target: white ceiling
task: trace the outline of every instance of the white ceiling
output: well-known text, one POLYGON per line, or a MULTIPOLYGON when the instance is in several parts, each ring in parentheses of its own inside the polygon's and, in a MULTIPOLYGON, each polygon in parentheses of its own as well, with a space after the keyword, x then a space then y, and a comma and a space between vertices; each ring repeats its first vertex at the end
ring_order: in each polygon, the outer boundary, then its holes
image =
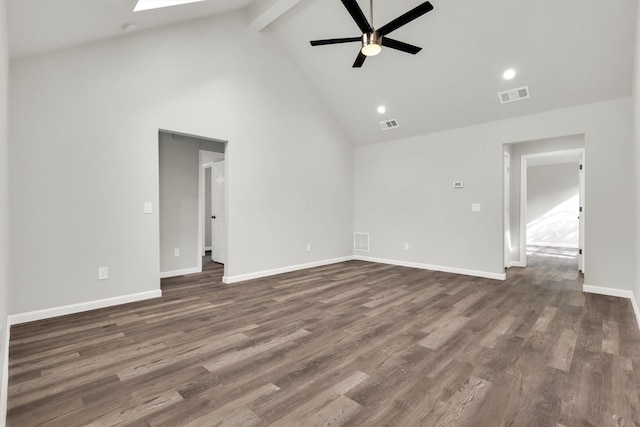
MULTIPOLYGON (((358 145, 411 136, 631 95, 633 58, 637 0, 482 0, 431 0, 434 10, 392 33, 390 37, 423 47, 422 51, 415 56, 385 48, 379 56, 367 59, 362 69, 351 68, 359 48, 358 43, 311 47, 309 41, 315 39, 360 36, 359 30, 339 0, 303 0, 265 29, 265 35, 276 37, 306 75, 318 94, 329 107, 353 142, 358 145), (529 85, 531 99, 503 105, 499 103, 497 92, 529 85), (382 132, 378 121, 397 118, 400 128, 382 132), (519 73, 513 81, 502 80, 502 72, 511 66, 519 73), (386 105, 387 113, 381 116, 376 110, 379 104, 386 105)), ((141 30, 247 7, 252 0, 212 0, 133 14, 134 0, 8 0, 10 50, 13 58, 121 35, 123 23, 135 22, 141 30)), ((375 26, 379 27, 419 4, 423 0, 375 0, 375 26)), ((368 16, 368 0, 357 0, 361 7, 368 16)))
POLYGON ((10 56, 17 57, 36 54, 109 38, 124 35, 123 26, 128 23, 136 23, 138 30, 145 30, 166 25, 218 14, 246 7, 254 0, 212 0, 133 13, 137 0, 7 0, 9 30, 10 56))

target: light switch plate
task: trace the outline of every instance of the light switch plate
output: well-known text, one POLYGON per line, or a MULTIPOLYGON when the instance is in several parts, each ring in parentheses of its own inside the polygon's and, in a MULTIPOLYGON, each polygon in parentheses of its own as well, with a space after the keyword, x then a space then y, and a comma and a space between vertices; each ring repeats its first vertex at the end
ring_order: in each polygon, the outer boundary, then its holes
POLYGON ((144 214, 151 214, 152 212, 152 202, 145 202, 144 205, 144 214))
POLYGON ((479 203, 472 203, 471 207, 471 211, 474 212, 480 212, 481 210, 481 204, 479 203))

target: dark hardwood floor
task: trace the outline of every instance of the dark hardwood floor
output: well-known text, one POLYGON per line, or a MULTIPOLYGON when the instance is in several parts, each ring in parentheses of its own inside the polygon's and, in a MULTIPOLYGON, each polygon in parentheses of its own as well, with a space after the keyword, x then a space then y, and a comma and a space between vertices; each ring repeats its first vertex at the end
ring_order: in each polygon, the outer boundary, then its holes
POLYGON ((529 268, 509 268, 505 282, 422 270, 353 261, 231 285, 221 284, 222 266, 210 263, 202 274, 162 280, 163 298, 15 326, 11 328, 8 426, 178 426, 261 426, 265 425, 294 426, 640 426, 640 335, 629 300, 582 293, 574 251, 541 249, 529 255, 529 268))

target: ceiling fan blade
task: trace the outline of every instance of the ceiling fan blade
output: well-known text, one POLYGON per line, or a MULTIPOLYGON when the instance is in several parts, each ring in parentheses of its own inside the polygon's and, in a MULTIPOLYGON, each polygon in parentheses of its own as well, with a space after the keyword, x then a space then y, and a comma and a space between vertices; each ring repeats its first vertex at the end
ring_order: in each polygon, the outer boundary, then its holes
POLYGON ((370 24, 367 20, 364 14, 358 4, 356 0, 342 0, 343 4, 350 14, 360 29, 363 33, 367 33, 374 32, 370 24))
POLYGON ((362 41, 362 37, 352 37, 348 38, 337 38, 333 39, 315 40, 309 42, 313 46, 327 45, 343 43, 354 42, 360 42, 362 41))
POLYGON ((366 56, 361 52, 360 51, 353 65, 353 68, 361 68, 366 58, 366 56))
POLYGON ((423 48, 409 44, 399 41, 385 37, 382 37, 382 45, 387 47, 408 53, 415 55, 423 48))
POLYGON ((428 0, 422 4, 393 20, 377 30, 379 34, 384 35, 388 34, 402 26, 412 21, 430 11, 434 9, 432 5, 428 0))

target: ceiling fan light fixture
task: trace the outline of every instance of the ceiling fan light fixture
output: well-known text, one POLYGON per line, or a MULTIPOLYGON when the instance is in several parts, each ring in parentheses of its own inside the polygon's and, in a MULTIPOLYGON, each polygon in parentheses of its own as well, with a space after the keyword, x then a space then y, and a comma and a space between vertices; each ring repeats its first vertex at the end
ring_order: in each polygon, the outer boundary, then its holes
POLYGON ((362 39, 362 46, 361 51, 363 55, 368 56, 374 56, 379 54, 382 50, 381 43, 382 38, 378 32, 371 33, 367 33, 363 34, 362 39))

